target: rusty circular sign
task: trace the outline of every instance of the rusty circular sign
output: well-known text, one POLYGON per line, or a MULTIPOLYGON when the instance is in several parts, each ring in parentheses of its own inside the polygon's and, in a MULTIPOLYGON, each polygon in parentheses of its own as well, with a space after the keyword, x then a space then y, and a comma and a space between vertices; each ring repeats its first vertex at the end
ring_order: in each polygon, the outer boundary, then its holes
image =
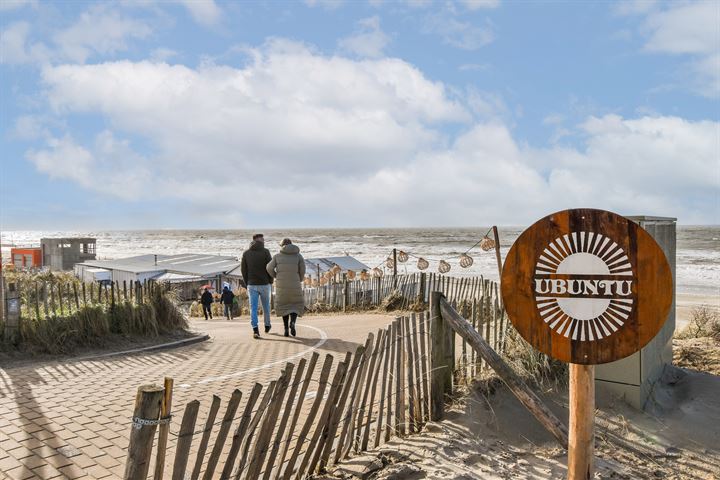
POLYGON ((558 212, 539 220, 520 235, 508 253, 502 272, 502 296, 508 316, 522 337, 538 350, 561 361, 579 364, 601 364, 624 358, 641 349, 659 332, 667 317, 673 298, 673 280, 669 264, 661 248, 645 230, 625 217, 606 211, 591 209, 576 209, 558 212))

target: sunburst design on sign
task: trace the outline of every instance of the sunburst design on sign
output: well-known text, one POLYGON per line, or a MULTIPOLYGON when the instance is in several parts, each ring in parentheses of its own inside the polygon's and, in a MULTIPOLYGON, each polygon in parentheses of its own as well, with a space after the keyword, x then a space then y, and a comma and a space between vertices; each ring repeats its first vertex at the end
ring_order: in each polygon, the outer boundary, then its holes
POLYGON ((632 312, 633 306, 632 293, 634 278, 632 265, 625 251, 615 242, 608 237, 598 233, 582 231, 561 236, 547 246, 536 262, 534 281, 535 299, 540 316, 551 329, 572 340, 593 341, 608 337, 622 327, 632 312))

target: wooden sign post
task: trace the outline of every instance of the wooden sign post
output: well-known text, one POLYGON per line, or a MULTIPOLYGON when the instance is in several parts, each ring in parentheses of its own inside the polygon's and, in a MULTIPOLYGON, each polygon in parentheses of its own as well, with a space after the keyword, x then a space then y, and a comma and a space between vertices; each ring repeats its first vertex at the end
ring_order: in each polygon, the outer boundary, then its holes
POLYGON ((558 360, 570 363, 570 406, 568 468, 568 479, 590 479, 593 474, 594 415, 595 402, 593 365, 615 361, 637 352, 659 332, 671 307, 673 290, 671 270, 662 250, 648 233, 632 221, 611 212, 592 209, 575 209, 558 212, 541 219, 522 233, 511 248, 503 266, 501 281, 502 296, 507 314, 520 335, 538 350, 558 360))

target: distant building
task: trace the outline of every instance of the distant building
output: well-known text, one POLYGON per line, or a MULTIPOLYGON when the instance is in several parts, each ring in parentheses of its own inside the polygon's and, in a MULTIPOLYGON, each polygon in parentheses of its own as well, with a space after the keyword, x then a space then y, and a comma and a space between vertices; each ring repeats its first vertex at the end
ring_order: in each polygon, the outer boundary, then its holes
POLYGON ((32 269, 36 268, 38 269, 42 267, 42 247, 13 247, 11 250, 11 261, 16 269, 32 269))
POLYGON ((348 255, 347 256, 315 258, 305 259, 306 269, 306 274, 313 276, 322 275, 333 268, 336 264, 341 269, 340 274, 352 271, 358 273, 364 270, 369 271, 371 267, 369 267, 353 257, 348 255))
POLYGON ((61 271, 72 270, 76 264, 91 260, 95 260, 96 256, 96 238, 41 238, 42 266, 53 271, 61 271))
POLYGON ((123 283, 131 284, 137 281, 142 282, 150 280, 175 284, 182 300, 195 299, 201 286, 208 284, 219 290, 224 282, 229 283, 233 289, 239 286, 239 275, 229 273, 235 269, 239 270, 240 263, 236 257, 200 254, 157 255, 148 254, 121 259, 111 260, 90 260, 75 265, 74 270, 77 277, 87 282, 118 282, 122 287, 123 283))

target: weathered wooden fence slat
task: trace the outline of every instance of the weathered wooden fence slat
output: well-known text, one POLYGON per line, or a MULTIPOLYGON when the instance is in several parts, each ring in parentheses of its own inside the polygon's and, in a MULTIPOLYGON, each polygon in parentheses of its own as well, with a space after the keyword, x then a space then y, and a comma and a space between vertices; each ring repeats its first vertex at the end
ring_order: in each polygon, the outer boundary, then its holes
POLYGON ((210 410, 207 417, 204 430, 198 450, 194 467, 191 476, 191 480, 198 480, 202 467, 205 454, 218 410, 219 410, 221 400, 219 396, 213 394, 210 410))
POLYGON ((186 405, 183 416, 180 429, 178 435, 175 458, 173 466, 172 480, 184 480, 191 446, 200 404, 199 400, 193 400, 186 405))
POLYGON ((295 465, 302 451, 306 439, 311 429, 318 411, 321 405, 325 391, 327 387, 328 379, 333 361, 333 356, 327 353, 321 372, 317 392, 315 398, 302 429, 298 437, 295 447, 286 467, 283 478, 287 480, 291 478, 295 469, 295 465))
POLYGON ((245 467, 248 460, 253 439, 256 429, 263 416, 268 405, 274 393, 278 381, 271 381, 268 386, 257 409, 247 427, 243 444, 241 457, 234 477, 236 480, 240 479, 245 471, 245 467))
POLYGON ((282 453, 278 465, 278 473, 282 469, 285 459, 290 447, 292 437, 293 437, 307 392, 313 374, 320 354, 314 351, 311 357, 306 375, 304 379, 295 409, 287 434, 287 439, 283 447, 282 453))
POLYGON ((203 477, 203 480, 210 480, 214 473, 229 431, 242 398, 242 393, 239 389, 235 389, 232 394, 227 406, 213 447, 207 463, 203 477))
MULTIPOLYGON (((302 358, 299 363, 290 391, 288 395, 281 420, 278 426, 277 433, 273 442, 271 451, 268 457, 268 466, 264 472, 263 479, 268 480, 274 468, 279 449, 286 430, 287 423, 289 420, 293 404, 296 398, 297 391, 300 386, 307 361, 305 358, 302 358)), ((287 442, 291 442, 291 433, 287 437, 287 442)), ((281 465, 277 465, 278 471, 281 465)))
MULTIPOLYGON (((271 439, 271 436, 275 428, 283 399, 290 381, 294 367, 293 363, 287 363, 277 383, 271 400, 267 409, 267 413, 263 421, 247 471, 246 478, 255 479, 259 478, 267 454, 271 439)), ((271 464, 268 469, 272 468, 271 464)))
POLYGON ((227 456, 221 476, 222 479, 228 479, 231 477, 233 468, 248 427, 251 421, 254 407, 260 395, 263 388, 262 384, 256 383, 252 389, 241 418, 241 420, 233 435, 229 452, 227 456))

